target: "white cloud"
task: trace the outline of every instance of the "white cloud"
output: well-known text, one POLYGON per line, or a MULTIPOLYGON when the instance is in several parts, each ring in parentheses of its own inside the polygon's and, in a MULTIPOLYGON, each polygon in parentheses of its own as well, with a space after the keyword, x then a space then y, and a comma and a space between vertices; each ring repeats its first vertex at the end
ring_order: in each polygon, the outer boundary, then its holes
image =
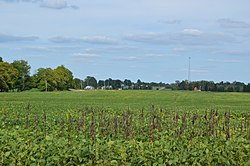
POLYGON ((40 6, 42 7, 56 9, 60 9, 67 8, 68 6, 67 2, 64 0, 44 0, 41 4, 40 6))
POLYGON ((74 56, 81 57, 97 57, 98 55, 97 54, 85 53, 75 53, 74 56))
POLYGON ((240 63, 242 61, 238 60, 225 60, 222 62, 227 63, 240 63))
POLYGON ((250 55, 250 51, 248 50, 240 49, 242 50, 236 49, 227 49, 223 50, 216 50, 213 52, 211 53, 216 54, 230 55, 245 56, 249 56, 250 55))
POLYGON ((188 50, 182 47, 176 47, 171 50, 178 52, 184 52, 188 50))
POLYGON ((79 63, 93 63, 97 61, 91 58, 78 58, 76 59, 71 60, 73 61, 73 62, 78 64, 79 63))
POLYGON ((126 36, 125 37, 126 40, 130 40, 131 41, 147 43, 154 44, 175 45, 177 44, 180 45, 215 45, 223 43, 234 43, 238 40, 232 36, 227 34, 221 33, 209 33, 201 32, 200 30, 196 29, 185 29, 181 32, 165 33, 155 33, 149 32, 151 33, 137 34, 130 34, 126 36))
POLYGON ((42 44, 40 45, 34 46, 28 45, 30 46, 26 46, 11 48, 11 50, 25 51, 29 51, 46 52, 63 52, 68 51, 66 52, 70 51, 71 52, 73 50, 82 50, 82 47, 80 46, 43 46, 42 44))
POLYGON ((155 58, 159 58, 170 57, 176 57, 179 55, 171 54, 146 54, 145 57, 155 58))
POLYGON ((14 50, 19 50, 24 51, 22 50, 27 51, 25 50, 30 51, 51 51, 53 50, 47 47, 37 46, 26 46, 28 47, 24 47, 14 48, 14 50))
POLYGON ((217 24, 218 22, 220 26, 224 28, 250 28, 250 23, 245 22, 243 21, 239 21, 228 19, 219 19, 218 21, 217 19, 217 24))
POLYGON ((192 69, 194 70, 189 70, 193 73, 208 73, 210 71, 206 70, 198 70, 192 69))
MULTIPOLYGON (((201 69, 197 68, 199 69, 192 69, 190 70, 191 74, 191 76, 194 75, 198 75, 203 76, 208 75, 210 71, 206 69, 201 69)), ((189 71, 186 69, 181 69, 183 70, 178 70, 183 73, 185 72, 186 73, 189 71)))
POLYGON ((202 33, 200 30, 196 29, 184 29, 183 32, 184 34, 191 35, 201 35, 202 33))
POLYGON ((179 55, 171 54, 158 54, 154 53, 156 54, 152 54, 136 55, 124 56, 120 56, 113 58, 114 60, 125 61, 137 61, 146 62, 150 62, 150 63, 154 61, 162 61, 164 59, 169 58, 176 57, 179 55))
POLYGON ((241 61, 240 60, 232 59, 223 60, 217 59, 208 59, 209 62, 222 63, 240 63, 241 61))
POLYGON ((38 39, 38 37, 34 36, 19 36, 11 35, 3 33, 0 33, 0 43, 3 42, 11 42, 26 41, 33 41, 38 39))
POLYGON ((9 2, 14 2, 12 3, 17 2, 39 2, 43 0, 0 0, 0 1, 9 2))
POLYGON ((179 24, 183 21, 177 19, 173 19, 171 20, 159 21, 160 23, 171 24, 179 24))
POLYGON ((69 5, 67 1, 65 0, 3 0, 1 1, 8 2, 27 2, 36 3, 40 3, 40 7, 48 8, 53 9, 63 9, 67 8, 78 9, 79 7, 75 5, 69 5))
POLYGON ((69 5, 66 0, 43 0, 41 4, 40 5, 41 7, 55 9, 62 9, 67 8, 78 9, 79 7, 75 5, 69 5))
POLYGON ((139 61, 144 59, 142 57, 134 56, 127 56, 129 57, 123 56, 125 57, 118 57, 114 58, 114 60, 125 61, 139 61))
POLYGON ((97 61, 98 59, 97 60, 98 55, 97 54, 85 53, 74 53, 72 57, 72 61, 75 63, 93 63, 97 61))
POLYGON ((54 37, 50 39, 52 42, 59 43, 76 43, 83 42, 95 44, 115 44, 118 42, 114 39, 106 36, 99 36, 83 37, 71 37, 57 36, 59 37, 54 37))

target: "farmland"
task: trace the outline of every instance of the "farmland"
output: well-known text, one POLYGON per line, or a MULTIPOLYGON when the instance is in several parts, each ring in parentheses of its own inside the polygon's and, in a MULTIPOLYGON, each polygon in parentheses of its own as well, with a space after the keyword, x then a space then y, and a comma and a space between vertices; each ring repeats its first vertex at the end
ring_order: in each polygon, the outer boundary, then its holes
POLYGON ((245 165, 250 164, 250 93, 222 93, 175 91, 84 91, 82 92, 50 92, 46 93, 36 92, 8 93, 0 93, 0 161, 0 165, 98 165, 208 165, 245 165))

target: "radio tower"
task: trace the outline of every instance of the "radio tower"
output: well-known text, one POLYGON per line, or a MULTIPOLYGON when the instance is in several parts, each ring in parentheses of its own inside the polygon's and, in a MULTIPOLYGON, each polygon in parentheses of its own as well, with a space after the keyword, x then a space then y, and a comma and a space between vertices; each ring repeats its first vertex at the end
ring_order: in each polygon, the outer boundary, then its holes
POLYGON ((188 74, 188 82, 191 82, 191 57, 189 57, 189 61, 188 74))

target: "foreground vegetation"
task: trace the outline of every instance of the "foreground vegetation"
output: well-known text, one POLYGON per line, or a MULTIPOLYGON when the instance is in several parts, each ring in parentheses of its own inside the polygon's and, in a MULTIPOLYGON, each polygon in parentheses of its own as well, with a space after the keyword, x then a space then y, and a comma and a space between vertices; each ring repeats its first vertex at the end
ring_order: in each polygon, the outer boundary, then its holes
POLYGON ((0 93, 0 116, 1 120, 0 127, 0 165, 115 165, 219 165, 250 165, 250 105, 250 94, 230 93, 215 93, 168 91, 86 91, 84 92, 30 93, 0 93))

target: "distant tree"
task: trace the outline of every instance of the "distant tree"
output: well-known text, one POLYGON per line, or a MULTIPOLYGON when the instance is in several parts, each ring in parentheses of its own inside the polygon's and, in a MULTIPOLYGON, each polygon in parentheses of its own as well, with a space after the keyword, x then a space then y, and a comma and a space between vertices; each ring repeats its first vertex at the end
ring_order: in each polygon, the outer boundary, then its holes
POLYGON ((14 66, 6 62, 0 62, 0 92, 8 92, 8 91, 13 89, 14 88, 14 84, 18 76, 18 72, 16 68, 14 68, 14 66))
POLYGON ((76 78, 74 78, 72 82, 72 88, 75 89, 83 89, 84 86, 83 81, 83 80, 76 78))
POLYGON ((28 89, 37 88, 37 84, 36 80, 37 80, 35 75, 31 75, 33 76, 29 76, 26 81, 25 85, 25 89, 28 89))
POLYGON ((56 90, 57 84, 57 82, 55 78, 56 78, 56 73, 50 68, 39 68, 37 71, 36 76, 35 76, 37 80, 37 88, 41 90, 42 91, 52 91, 56 90))
POLYGON ((122 81, 118 79, 117 80, 113 80, 112 85, 113 89, 120 89, 121 87, 122 81))
POLYGON ((16 87, 18 91, 22 91, 26 89, 26 85, 28 78, 29 80, 30 68, 31 68, 27 61, 21 60, 15 60, 12 64, 18 71, 19 75, 18 73, 18 78, 16 82, 15 83, 15 89, 16 87))
POLYGON ((113 89, 113 83, 114 85, 113 79, 109 78, 110 79, 106 79, 104 82, 104 85, 106 89, 113 89))
POLYGON ((138 86, 139 85, 142 83, 140 79, 138 79, 137 82, 138 86))
POLYGON ((180 82, 179 87, 181 90, 189 90, 189 83, 186 79, 185 81, 180 82))
POLYGON ((244 83, 235 81, 235 82, 232 83, 234 87, 234 91, 237 92, 243 92, 245 84, 244 83))
POLYGON ((0 62, 3 62, 3 58, 1 56, 0 58, 0 62))
POLYGON ((124 80, 124 85, 127 86, 132 86, 132 81, 127 79, 124 80))
POLYGON ((87 87, 88 86, 94 86, 92 87, 97 88, 97 79, 96 81, 95 77, 89 76, 87 76, 84 81, 85 81, 87 87))
POLYGON ((97 85, 99 88, 104 87, 105 83, 104 80, 99 80, 97 85))
POLYGON ((57 84, 56 89, 59 90, 68 90, 71 86, 73 79, 73 75, 71 71, 64 66, 62 65, 60 66, 58 66, 54 71, 55 81, 56 79, 57 84))
POLYGON ((136 89, 142 89, 142 83, 140 79, 138 79, 136 83, 136 89))
POLYGON ((246 92, 250 92, 250 83, 247 84, 249 85, 244 85, 243 91, 246 92))

